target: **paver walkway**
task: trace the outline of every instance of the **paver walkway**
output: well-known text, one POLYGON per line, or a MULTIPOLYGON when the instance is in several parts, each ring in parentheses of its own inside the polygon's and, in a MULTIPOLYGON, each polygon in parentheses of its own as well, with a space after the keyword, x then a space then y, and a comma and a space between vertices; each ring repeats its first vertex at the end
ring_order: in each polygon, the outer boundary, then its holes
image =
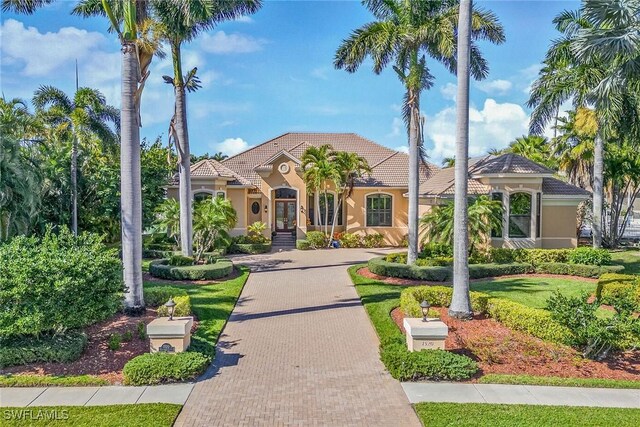
POLYGON ((520 385, 485 384, 438 383, 416 382, 401 383, 411 403, 428 402, 481 403, 546 405, 563 406, 616 407, 623 408, 640 408, 640 389, 620 389, 544 386, 520 385))
POLYGON ((399 383, 386 373, 378 355, 378 339, 346 271, 348 265, 366 260, 382 252, 378 250, 330 250, 326 251, 287 251, 264 256, 243 258, 254 269, 219 341, 216 358, 205 379, 196 384, 177 421, 177 426, 303 425, 344 426, 352 425, 381 426, 420 426, 419 422, 399 383))

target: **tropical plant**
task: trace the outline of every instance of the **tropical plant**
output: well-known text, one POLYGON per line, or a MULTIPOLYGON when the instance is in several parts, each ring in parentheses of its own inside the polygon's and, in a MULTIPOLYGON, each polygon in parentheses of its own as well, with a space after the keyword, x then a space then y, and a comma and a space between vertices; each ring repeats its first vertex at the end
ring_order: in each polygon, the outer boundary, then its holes
POLYGON ((72 198, 71 229, 74 234, 78 233, 78 147, 87 143, 94 136, 107 143, 117 144, 118 138, 116 133, 119 127, 120 115, 114 107, 108 105, 103 95, 97 90, 85 87, 79 88, 71 98, 61 90, 52 86, 42 86, 34 92, 33 103, 36 108, 37 113, 65 139, 71 142, 71 186, 72 198), (113 130, 109 125, 113 125, 113 130))
MULTIPOLYGON (((360 178, 366 173, 370 173, 371 169, 366 159, 356 153, 340 151, 332 154, 339 177, 337 184, 338 190, 338 203, 335 216, 342 215, 343 198, 351 196, 355 183, 356 179, 360 178)), ((332 226, 330 235, 334 236, 335 226, 337 221, 335 217, 332 222, 332 226)), ((331 238, 328 244, 331 245, 331 238)))
POLYGON ((195 259, 198 263, 205 251, 222 246, 227 247, 231 242, 231 238, 227 232, 237 224, 237 214, 229 200, 217 197, 215 198, 201 201, 194 204, 194 233, 195 259))
MULTIPOLYGON (((405 88, 403 107, 403 116, 408 129, 409 145, 409 211, 408 215, 409 241, 407 264, 414 264, 418 253, 418 206, 419 164, 422 136, 420 112, 420 94, 433 85, 433 78, 426 63, 427 56, 435 59, 452 72, 456 69, 456 42, 458 7, 457 1, 449 0, 426 1, 416 0, 363 0, 364 5, 375 15, 376 21, 367 24, 356 30, 343 42, 336 52, 334 66, 354 73, 369 55, 373 60, 373 71, 378 75, 390 62, 405 88)), ((478 79, 486 77, 489 69, 475 42, 480 39, 500 43, 504 41, 504 31, 494 14, 477 8, 473 13, 472 41, 470 46, 471 74, 478 79)))
POLYGON ((154 224, 167 234, 168 237, 175 239, 176 242, 179 246, 180 240, 180 206, 178 200, 173 198, 167 198, 159 205, 156 211, 157 218, 154 224))
POLYGON ((336 218, 329 218, 328 183, 332 183, 339 188, 340 174, 333 159, 333 149, 331 145, 325 144, 319 147, 310 147, 306 149, 301 158, 304 181, 309 192, 314 192, 319 193, 322 189, 324 200, 324 207, 325 211, 324 222, 321 215, 317 215, 322 226, 324 224, 324 233, 328 233, 328 223, 336 218))
POLYGON ((181 50, 183 44, 192 41, 199 33, 210 29, 220 22, 233 19, 256 12, 261 7, 261 0, 214 1, 196 0, 185 2, 181 0, 158 0, 153 2, 154 16, 160 23, 159 28, 163 39, 170 47, 173 65, 173 76, 163 76, 164 81, 173 86, 175 95, 175 110, 169 126, 169 138, 175 145, 178 154, 179 196, 181 211, 181 247, 184 255, 192 255, 192 217, 190 167, 190 151, 187 119, 186 92, 193 92, 201 87, 196 67, 183 75, 181 50))
MULTIPOLYGON (((593 155, 595 135, 588 133, 576 124, 576 119, 577 111, 568 111, 567 117, 558 117, 556 126, 557 134, 551 141, 552 151, 552 155, 557 158, 558 169, 564 174, 569 182, 582 188, 590 188, 592 184, 593 174, 593 155)), ((578 107, 579 112, 582 107, 578 107)))
POLYGON ((500 153, 512 153, 522 156, 547 167, 554 170, 558 168, 557 160, 556 157, 552 156, 552 147, 546 137, 535 135, 520 136, 510 143, 508 147, 501 151, 500 153))
POLYGON ((261 221, 256 221, 247 227, 247 230, 250 240, 257 243, 262 243, 268 240, 266 238, 263 234, 267 228, 267 224, 261 221))
MULTIPOLYGON (((502 227, 502 220, 503 208, 500 201, 493 200, 487 196, 483 195, 471 200, 468 206, 468 224, 467 233, 469 240, 469 255, 486 251, 489 247, 491 231, 502 227)), ((440 243, 446 246, 452 246, 454 242, 454 204, 450 201, 442 205, 435 206, 420 219, 423 235, 421 243, 425 245, 429 243, 440 243)))

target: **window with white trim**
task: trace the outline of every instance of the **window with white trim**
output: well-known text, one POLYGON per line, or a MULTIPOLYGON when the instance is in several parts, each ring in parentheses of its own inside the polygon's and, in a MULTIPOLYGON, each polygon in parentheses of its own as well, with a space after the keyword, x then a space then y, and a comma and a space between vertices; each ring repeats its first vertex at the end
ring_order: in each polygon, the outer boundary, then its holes
POLYGON ((383 226, 388 227, 392 226, 392 196, 385 194, 374 194, 366 197, 366 226, 370 227, 383 226))

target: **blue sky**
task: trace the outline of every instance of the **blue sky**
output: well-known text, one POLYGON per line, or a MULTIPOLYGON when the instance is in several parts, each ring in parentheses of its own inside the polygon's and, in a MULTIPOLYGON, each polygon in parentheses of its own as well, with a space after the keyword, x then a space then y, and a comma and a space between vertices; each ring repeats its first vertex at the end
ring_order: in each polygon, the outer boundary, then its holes
MULTIPOLYGON (((186 46, 183 57, 186 70, 197 65, 204 88, 188 97, 189 124, 192 152, 199 154, 220 151, 231 154, 289 131, 354 132, 387 146, 403 151, 407 144, 399 110, 403 90, 392 69, 375 76, 368 61, 354 74, 332 68, 334 51, 349 32, 372 20, 371 14, 357 1, 267 1, 260 11, 249 18, 220 25, 186 46)), ((74 90, 74 60, 79 59, 80 85, 101 89, 110 104, 119 106, 120 53, 117 38, 107 32, 107 20, 102 18, 85 19, 70 15, 74 1, 59 1, 30 16, 2 14, 0 85, 4 96, 29 98, 40 84, 54 85, 70 93, 74 90)), ((529 87, 551 40, 557 36, 550 20, 561 10, 578 8, 579 1, 479 1, 475 4, 495 12, 505 28, 507 42, 498 46, 483 42, 482 49, 491 67, 489 79, 472 84, 470 120, 470 155, 480 155, 490 148, 504 148, 513 138, 526 133, 529 111, 525 106, 529 87)), ((428 149, 434 163, 453 153, 455 77, 432 60, 429 64, 436 80, 434 87, 422 96, 422 109, 427 118, 426 132, 428 149)), ((142 101, 143 136, 154 138, 161 134, 166 142, 166 130, 173 111, 173 94, 170 86, 162 83, 161 75, 171 73, 170 61, 155 59, 142 101)))

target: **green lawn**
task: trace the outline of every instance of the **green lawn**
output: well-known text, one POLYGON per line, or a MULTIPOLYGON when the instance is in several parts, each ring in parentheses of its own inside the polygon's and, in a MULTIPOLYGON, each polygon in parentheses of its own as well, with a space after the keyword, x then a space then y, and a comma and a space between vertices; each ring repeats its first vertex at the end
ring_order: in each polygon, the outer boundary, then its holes
POLYGON ((479 383, 496 384, 519 384, 534 385, 557 386, 579 387, 602 388, 635 389, 640 389, 640 381, 621 380, 594 378, 575 378, 547 377, 524 375, 492 374, 488 374, 481 377, 478 381, 479 383))
POLYGON ((622 265, 626 268, 623 273, 628 274, 640 274, 640 250, 626 250, 628 251, 613 252, 611 253, 612 257, 612 264, 618 264, 622 265))
POLYGON ((108 381, 102 378, 92 375, 77 375, 73 376, 61 375, 43 375, 21 374, 16 375, 10 374, 0 375, 0 387, 26 387, 49 386, 96 386, 109 385, 108 381))
POLYGON ((530 405, 509 405, 469 403, 465 404, 443 403, 421 403, 414 406, 418 415, 425 427, 460 427, 464 426, 475 427, 510 427, 514 426, 523 427, 561 426, 566 427, 601 426, 634 427, 640 425, 640 409, 573 407, 530 405))
POLYGON ((193 311, 199 322, 198 328, 192 339, 191 347, 200 352, 213 356, 216 343, 220 333, 233 309, 245 283, 249 275, 249 268, 242 266, 235 266, 241 273, 238 277, 222 282, 205 285, 192 284, 186 285, 173 284, 169 282, 145 282, 144 287, 149 288, 160 286, 175 286, 186 290, 190 297, 193 311))
POLYGON ((0 408, 2 426, 79 426, 102 427, 155 427, 172 426, 181 409, 181 405, 153 403, 155 404, 142 404, 99 406, 92 407, 84 406, 35 407, 21 408, 0 408))
POLYGON ((546 308, 546 302, 553 292, 559 290, 563 295, 570 296, 578 296, 584 292, 591 294, 596 292, 596 283, 571 279, 530 277, 532 278, 507 278, 499 279, 483 282, 477 282, 471 283, 471 290, 483 292, 495 297, 503 298, 511 300, 533 308, 546 308))

